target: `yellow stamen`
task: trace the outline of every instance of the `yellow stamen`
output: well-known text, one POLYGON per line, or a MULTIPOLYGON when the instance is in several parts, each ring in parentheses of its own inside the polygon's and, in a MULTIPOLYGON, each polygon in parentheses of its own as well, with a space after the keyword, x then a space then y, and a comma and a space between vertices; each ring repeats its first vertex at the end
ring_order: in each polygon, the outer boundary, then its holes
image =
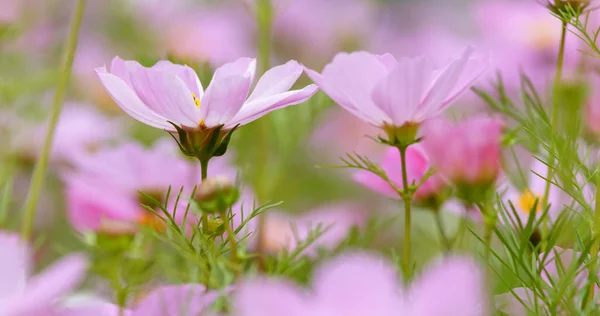
POLYGON ((533 210, 537 213, 541 210, 541 198, 533 194, 530 190, 526 189, 521 195, 518 200, 518 205, 522 211, 528 214, 533 210), (535 211, 534 209, 535 206, 535 211))
POLYGON ((197 108, 200 109, 201 104, 201 100, 195 95, 196 94, 192 92, 192 96, 197 108))

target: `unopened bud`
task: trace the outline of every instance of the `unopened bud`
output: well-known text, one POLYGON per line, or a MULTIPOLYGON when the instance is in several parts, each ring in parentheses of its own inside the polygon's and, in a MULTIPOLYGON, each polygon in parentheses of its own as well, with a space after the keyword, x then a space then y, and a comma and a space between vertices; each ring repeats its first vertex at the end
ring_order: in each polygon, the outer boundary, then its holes
POLYGON ((580 12, 586 9, 590 4, 590 0, 545 0, 548 8, 556 14, 560 14, 560 12, 564 12, 572 8, 576 12, 580 12))
POLYGON ((210 235, 222 235, 225 230, 224 220, 218 217, 209 217, 206 224, 203 228, 205 234, 210 235))
POLYGON ((198 188, 196 192, 195 199, 202 211, 209 213, 214 213, 228 210, 239 198, 239 192, 232 182, 226 176, 217 176, 204 180, 203 182, 198 188))

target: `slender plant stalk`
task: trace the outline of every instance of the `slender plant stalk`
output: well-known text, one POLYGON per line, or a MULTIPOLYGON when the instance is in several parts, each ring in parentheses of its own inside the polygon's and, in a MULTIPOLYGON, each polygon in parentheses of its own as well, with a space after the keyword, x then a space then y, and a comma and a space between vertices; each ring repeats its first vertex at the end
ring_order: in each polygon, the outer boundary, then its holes
MULTIPOLYGON (((201 170, 201 179, 203 183, 206 178, 207 178, 208 174, 208 165, 209 161, 207 160, 200 160, 201 170)), ((205 228, 208 223, 208 217, 206 213, 207 212, 202 212, 201 219, 201 223, 205 228)))
POLYGON ((597 276, 598 258, 598 253, 600 250, 600 179, 597 179, 596 183, 595 208, 592 227, 592 233, 593 243, 590 252, 589 285, 583 305, 584 310, 592 303, 595 295, 595 289, 597 276))
MULTIPOLYGON (((567 23, 563 21, 561 27, 561 36, 559 45, 559 49, 557 61, 557 68, 554 83, 554 101, 551 110, 551 126, 553 131, 557 131, 558 118, 559 114, 558 107, 559 107, 556 96, 557 86, 560 83, 562 76, 564 61, 565 46, 567 31, 567 23)), ((555 160, 551 154, 548 162, 549 168, 546 177, 547 181, 545 185, 544 192, 542 199, 542 209, 547 209, 551 182, 554 177, 554 170, 555 160)), ((548 216, 543 219, 541 235, 542 239, 541 248, 542 252, 546 251, 546 243, 548 232, 548 216)))
MULTIPOLYGON (((269 69, 270 65, 272 41, 273 8, 271 0, 256 0, 255 16, 258 29, 257 40, 259 73, 263 74, 269 69)), ((261 203, 266 201, 269 190, 263 188, 264 184, 263 178, 266 173, 265 171, 268 158, 268 145, 267 140, 269 136, 269 118, 265 117, 255 123, 259 125, 259 135, 258 140, 259 152, 259 156, 256 162, 258 170, 258 180, 256 186, 258 198, 261 203)), ((263 271, 264 265, 262 255, 264 248, 264 241, 266 234, 266 228, 267 214, 263 213, 258 216, 257 231, 257 244, 256 251, 258 255, 258 261, 259 269, 263 271)))
POLYGON ((398 147, 400 153, 401 159, 402 176, 403 190, 403 199, 405 212, 404 231, 404 262, 403 260, 404 276, 406 281, 410 280, 411 268, 411 216, 412 192, 409 187, 407 172, 406 154, 407 146, 398 147))
POLYGON ((21 231, 22 238, 26 240, 30 239, 33 222, 36 214, 37 206, 46 174, 55 131, 62 108, 67 88, 71 75, 72 66, 77 45, 78 36, 83 16, 85 4, 86 0, 78 0, 74 10, 68 38, 63 54, 61 67, 58 76, 57 89, 54 97, 51 116, 42 152, 34 168, 33 174, 27 198, 22 211, 24 215, 21 231))
MULTIPOLYGON (((233 229, 232 221, 228 220, 225 225, 226 225, 226 232, 228 236, 228 240, 230 245, 231 259, 234 266, 234 275, 236 279, 239 279, 241 271, 240 269, 237 248, 237 242, 235 237, 235 233, 233 229)), ((227 213, 225 210, 222 214, 222 218, 227 218, 227 213)))
POLYGON ((440 237, 442 245, 444 252, 447 252, 451 250, 451 246, 450 241, 446 235, 442 219, 442 216, 439 208, 438 208, 434 210, 434 215, 437 228, 440 235, 440 237))

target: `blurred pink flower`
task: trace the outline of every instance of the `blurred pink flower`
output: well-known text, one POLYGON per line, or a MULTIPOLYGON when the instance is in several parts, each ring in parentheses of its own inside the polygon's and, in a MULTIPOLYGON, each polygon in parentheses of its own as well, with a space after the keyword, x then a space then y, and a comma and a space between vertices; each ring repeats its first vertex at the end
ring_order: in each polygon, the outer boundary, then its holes
MULTIPOLYGON (((505 83, 518 85, 521 70, 531 77, 534 83, 541 84, 552 79, 556 66, 562 27, 560 20, 552 15, 547 8, 534 1, 518 1, 496 0, 477 2, 473 8, 473 12, 484 46, 494 54, 495 66, 501 70, 505 83)), ((578 39, 568 31, 565 54, 565 66, 567 70, 575 65, 585 55, 577 51, 578 45, 578 39)))
POLYGON ((134 118, 145 124, 172 132, 177 131, 169 122, 191 130, 213 128, 223 124, 225 130, 231 129, 240 124, 246 124, 274 110, 287 106, 304 102, 318 90, 315 85, 309 85, 300 90, 288 91, 302 73, 302 66, 294 61, 272 68, 261 77, 252 93, 248 96, 253 80, 256 68, 256 60, 249 58, 241 58, 217 69, 210 84, 205 92, 195 72, 188 66, 173 64, 167 61, 160 61, 151 68, 147 68, 134 61, 125 61, 115 56, 109 73, 105 67, 96 68, 96 72, 107 90, 122 109, 134 118))
POLYGON ((313 133, 311 137, 311 148, 316 157, 310 156, 316 160, 321 161, 327 158, 333 158, 337 163, 340 157, 353 152, 377 155, 383 154, 385 147, 369 138, 368 135, 377 135, 379 129, 361 120, 350 113, 338 107, 330 109, 323 115, 322 122, 313 133))
MULTIPOLYGON (((527 175, 528 177, 527 187, 521 190, 514 186, 509 184, 507 186, 506 192, 503 197, 506 208, 506 215, 513 220, 520 222, 523 226, 527 224, 528 219, 532 210, 537 214, 543 211, 542 200, 546 189, 547 181, 541 177, 547 177, 548 169, 546 164, 534 158, 534 160, 527 175), (514 213, 511 209, 508 200, 512 203, 518 215, 518 219, 514 217, 514 213), (533 210, 535 204, 535 210, 533 210)), ((557 186, 552 183, 549 188, 548 201, 549 208, 547 217, 551 220, 556 220, 561 211, 573 200, 557 186)), ((503 216, 499 216, 499 220, 503 221, 503 216)), ((506 225, 512 225, 512 222, 509 221, 506 225)))
POLYGON ((90 300, 66 307, 58 312, 58 316, 78 316, 82 315, 91 316, 116 316, 120 315, 129 316, 152 316, 175 315, 205 315, 209 307, 215 302, 219 295, 217 292, 207 291, 205 285, 195 284, 186 284, 184 285, 172 285, 159 287, 151 292, 142 300, 133 307, 129 309, 125 309, 122 315, 119 312, 119 307, 113 304, 106 302, 90 300))
POLYGON ((278 3, 279 9, 275 16, 274 33, 275 48, 279 50, 279 54, 283 56, 290 56, 307 62, 311 66, 321 66, 335 54, 340 51, 344 51, 362 49, 370 34, 377 19, 376 5, 367 0, 307 0, 295 1, 291 0, 283 4, 278 3))
MULTIPOLYGON (((52 163, 69 163, 74 155, 91 151, 109 141, 117 139, 123 129, 119 121, 106 116, 91 106, 71 103, 65 106, 59 119, 54 135, 51 156, 52 163)), ((13 130, 8 132, 15 133, 11 140, 13 150, 25 158, 34 160, 41 153, 48 127, 48 123, 38 124, 29 128, 22 128, 23 120, 13 117, 16 122, 10 122, 8 126, 12 126, 13 130)))
POLYGON ((296 216, 292 215, 288 215, 280 212, 267 214, 263 242, 265 250, 270 253, 277 253, 285 249, 290 252, 294 251, 297 245, 307 239, 311 232, 315 230, 319 225, 324 232, 318 239, 303 251, 302 255, 312 256, 316 256, 319 248, 332 249, 339 245, 347 235, 352 227, 362 225, 365 220, 364 216, 358 212, 356 205, 344 204, 338 205, 330 205, 321 207, 296 216))
POLYGON ((400 315, 423 316, 443 315, 450 316, 481 316, 488 315, 487 304, 487 291, 484 281, 484 273, 473 260, 459 257, 450 257, 430 267, 408 287, 404 288, 399 284, 393 265, 376 256, 364 254, 352 254, 337 258, 316 269, 313 279, 312 291, 308 292, 284 280, 259 278, 242 283, 234 298, 234 315, 243 316, 271 316, 288 315, 293 316, 316 315, 339 316, 346 315, 400 315))
POLYGON ((113 233, 129 232, 135 229, 135 224, 140 223, 152 224, 153 215, 141 207, 140 202, 144 200, 139 192, 147 194, 162 203, 169 186, 176 192, 183 186, 185 194, 189 194, 198 180, 194 167, 189 160, 168 153, 161 147, 157 146, 151 149, 146 149, 136 143, 128 143, 115 148, 104 148, 92 154, 83 154, 74 156, 73 163, 75 170, 65 172, 63 177, 66 183, 66 191, 68 203, 68 214, 73 225, 80 230, 97 230, 113 233))
POLYGON ((14 22, 19 19, 22 9, 22 2, 19 0, 2 0, 0 3, 1 10, 0 11, 0 25, 10 24, 14 22))
MULTIPOLYGON (((421 144, 413 144, 406 150, 407 172, 407 176, 409 185, 413 183, 418 185, 431 166, 426 152, 421 144)), ((397 148, 390 147, 387 150, 380 165, 390 179, 399 189, 403 188, 402 172, 400 155, 397 148)), ((402 199, 387 182, 369 171, 362 170, 355 173, 354 179, 365 186, 377 192, 396 199, 402 199)), ((434 174, 420 186, 415 195, 415 200, 424 200, 437 194, 444 188, 445 184, 441 177, 437 174, 434 174)))
POLYGON ((452 183, 460 185, 475 185, 488 184, 495 181, 501 172, 501 142, 503 125, 498 119, 482 116, 476 116, 455 124, 451 123, 445 119, 439 119, 429 122, 423 132, 424 138, 423 144, 433 165, 442 176, 452 183))
POLYGON ((87 259, 80 254, 69 255, 48 268, 43 272, 35 276, 29 276, 32 270, 29 247, 20 238, 16 233, 0 232, 0 249, 2 249, 2 260, 0 260, 0 304, 0 314, 4 316, 26 316, 43 315, 52 311, 57 300, 77 287, 80 281, 84 278, 87 267, 87 259))
POLYGON ((253 22, 246 12, 233 8, 225 7, 223 8, 207 8, 203 10, 198 10, 192 14, 181 15, 175 20, 167 24, 163 40, 167 53, 171 54, 178 58, 195 62, 207 62, 214 67, 220 66, 231 60, 246 56, 254 52, 253 41, 254 36, 252 32, 253 22))
POLYGON ((403 58, 398 61, 391 55, 374 55, 366 52, 340 53, 326 66, 321 74, 307 69, 307 73, 322 90, 341 106, 363 120, 379 127, 392 127, 397 128, 409 125, 417 125, 441 113, 484 72, 488 64, 487 60, 471 57, 474 52, 474 48, 467 48, 460 58, 456 58, 440 69, 434 69, 429 59, 419 58, 403 58))

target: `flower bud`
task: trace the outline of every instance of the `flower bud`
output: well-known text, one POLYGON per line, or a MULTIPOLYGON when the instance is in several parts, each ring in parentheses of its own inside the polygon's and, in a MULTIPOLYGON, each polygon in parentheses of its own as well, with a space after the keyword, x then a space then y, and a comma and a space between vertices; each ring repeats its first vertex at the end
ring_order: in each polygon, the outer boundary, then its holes
POLYGON ((569 7, 573 9, 577 12, 580 12, 586 9, 590 4, 590 0, 545 0, 544 2, 549 9, 556 14, 560 14, 560 12, 564 12, 570 9, 569 7))
POLYGON ((457 187, 460 197, 468 202, 472 202, 483 197, 488 188, 496 181, 501 169, 501 146, 503 125, 500 121, 485 117, 476 117, 453 125, 441 119, 430 123, 425 133, 424 145, 434 166, 441 175, 457 187))
POLYGON ((203 181, 198 188, 195 195, 195 199, 202 211, 209 213, 213 213, 222 212, 227 210, 236 203, 239 198, 239 192, 232 182, 226 176, 218 176, 210 178, 203 181))
POLYGON ((203 228, 203 232, 208 235, 222 235, 225 231, 225 227, 223 219, 218 217, 209 217, 208 216, 206 225, 203 228))

